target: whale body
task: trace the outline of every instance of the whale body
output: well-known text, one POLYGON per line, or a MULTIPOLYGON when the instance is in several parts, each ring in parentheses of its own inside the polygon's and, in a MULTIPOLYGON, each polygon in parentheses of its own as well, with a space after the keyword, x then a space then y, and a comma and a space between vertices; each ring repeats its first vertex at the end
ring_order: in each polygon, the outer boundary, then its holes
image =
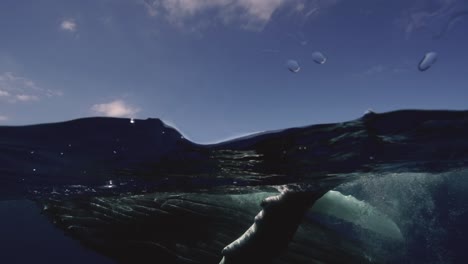
POLYGON ((348 122, 307 126, 280 130, 209 145, 197 144, 186 139, 176 130, 158 119, 134 120, 115 118, 88 118, 59 123, 16 127, 0 127, 0 199, 30 198, 35 200, 56 226, 88 247, 123 263, 145 263, 145 259, 158 259, 165 263, 309 263, 314 261, 329 263, 362 263, 379 261, 378 256, 370 257, 364 248, 330 228, 306 216, 313 214, 339 219, 394 241, 401 241, 405 239, 396 222, 367 203, 335 191, 338 186, 356 180, 363 174, 380 174, 400 172, 443 172, 466 167, 468 159, 468 111, 435 111, 406 110, 379 114, 373 112, 348 122))

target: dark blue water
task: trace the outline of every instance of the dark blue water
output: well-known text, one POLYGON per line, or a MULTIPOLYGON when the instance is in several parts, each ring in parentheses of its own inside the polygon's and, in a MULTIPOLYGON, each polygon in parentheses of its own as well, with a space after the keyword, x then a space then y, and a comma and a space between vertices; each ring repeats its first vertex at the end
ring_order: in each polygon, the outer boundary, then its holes
POLYGON ((77 263, 103 264, 114 263, 113 261, 97 253, 85 248, 77 241, 65 236, 64 232, 51 225, 47 218, 40 213, 40 209, 34 202, 25 200, 19 201, 6 201, 0 202, 0 232, 1 242, 0 258, 3 263, 77 263))

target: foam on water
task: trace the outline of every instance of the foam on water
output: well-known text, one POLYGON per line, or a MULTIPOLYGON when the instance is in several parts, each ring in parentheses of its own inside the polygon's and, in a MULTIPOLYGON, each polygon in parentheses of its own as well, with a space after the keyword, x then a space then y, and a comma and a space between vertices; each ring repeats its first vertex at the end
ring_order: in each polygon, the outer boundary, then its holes
MULTIPOLYGON (((418 258, 423 262, 427 261, 441 263, 445 263, 461 252, 452 252, 448 244, 450 239, 455 233, 460 232, 462 217, 468 217, 468 207, 457 204, 451 204, 451 201, 461 201, 466 200, 462 186, 468 185, 468 181, 464 179, 468 173, 465 169, 451 172, 441 173, 394 173, 378 175, 369 175, 361 177, 353 182, 347 183, 337 188, 340 192, 352 194, 387 216, 395 222, 405 240, 405 253, 402 261, 408 261, 418 258)), ((380 243, 367 236, 366 232, 361 232, 360 239, 367 242, 375 250, 379 250, 380 243)), ((367 222, 371 227, 373 222, 367 222)))

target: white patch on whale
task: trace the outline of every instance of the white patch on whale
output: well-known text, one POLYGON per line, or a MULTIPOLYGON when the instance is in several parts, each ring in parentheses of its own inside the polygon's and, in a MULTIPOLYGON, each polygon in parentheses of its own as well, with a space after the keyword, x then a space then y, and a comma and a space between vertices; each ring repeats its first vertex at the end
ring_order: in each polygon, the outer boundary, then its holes
POLYGON ((403 237, 400 229, 393 220, 392 220, 387 216, 379 211, 374 207, 363 201, 361 201, 350 195, 344 195, 337 191, 332 191, 326 192, 326 194, 316 201, 311 210, 311 212, 334 217, 354 224, 360 227, 374 232, 391 239, 402 241, 403 237))

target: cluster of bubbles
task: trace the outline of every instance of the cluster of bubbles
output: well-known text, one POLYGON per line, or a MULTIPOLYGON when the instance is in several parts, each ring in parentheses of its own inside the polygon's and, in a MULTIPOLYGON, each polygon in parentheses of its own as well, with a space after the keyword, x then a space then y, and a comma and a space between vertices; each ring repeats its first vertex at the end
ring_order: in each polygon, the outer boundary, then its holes
MULTIPOLYGON (((316 51, 311 54, 312 56, 313 61, 318 64, 322 64, 326 63, 327 59, 327 58, 323 53, 319 51, 316 51)), ((299 64, 296 60, 291 59, 286 62, 286 66, 290 72, 297 73, 301 70, 301 68, 299 64)))
MULTIPOLYGON (((420 61, 418 65, 418 67, 419 71, 423 72, 427 70, 433 66, 436 63, 438 56, 437 52, 430 52, 426 53, 420 61)), ((300 65, 299 65, 298 61, 294 60, 295 59, 291 59, 286 61, 286 66, 289 71, 293 73, 298 73, 301 69, 300 65)), ((319 51, 316 51, 312 53, 312 58, 315 63, 320 64, 324 64, 327 62, 327 58, 323 53, 319 51)))
MULTIPOLYGON (((355 196, 373 206, 383 213, 396 223, 401 231, 405 241, 403 247, 400 251, 401 255, 398 263, 411 263, 415 257, 420 257, 420 263, 426 263, 430 259, 450 259, 449 255, 455 252, 455 249, 447 249, 446 244, 453 226, 459 228, 462 221, 459 217, 453 218, 446 218, 455 211, 466 217, 466 208, 460 209, 460 206, 454 206, 452 201, 461 201, 466 200, 466 193, 463 188, 456 187, 466 185, 466 170, 461 170, 444 173, 412 173, 404 172, 400 173, 366 174, 352 182, 346 183, 336 189, 342 193, 355 196)), ((369 236, 367 232, 358 233, 358 239, 363 241, 370 252, 379 251, 383 254, 395 254, 387 251, 387 245, 383 241, 369 236)))

